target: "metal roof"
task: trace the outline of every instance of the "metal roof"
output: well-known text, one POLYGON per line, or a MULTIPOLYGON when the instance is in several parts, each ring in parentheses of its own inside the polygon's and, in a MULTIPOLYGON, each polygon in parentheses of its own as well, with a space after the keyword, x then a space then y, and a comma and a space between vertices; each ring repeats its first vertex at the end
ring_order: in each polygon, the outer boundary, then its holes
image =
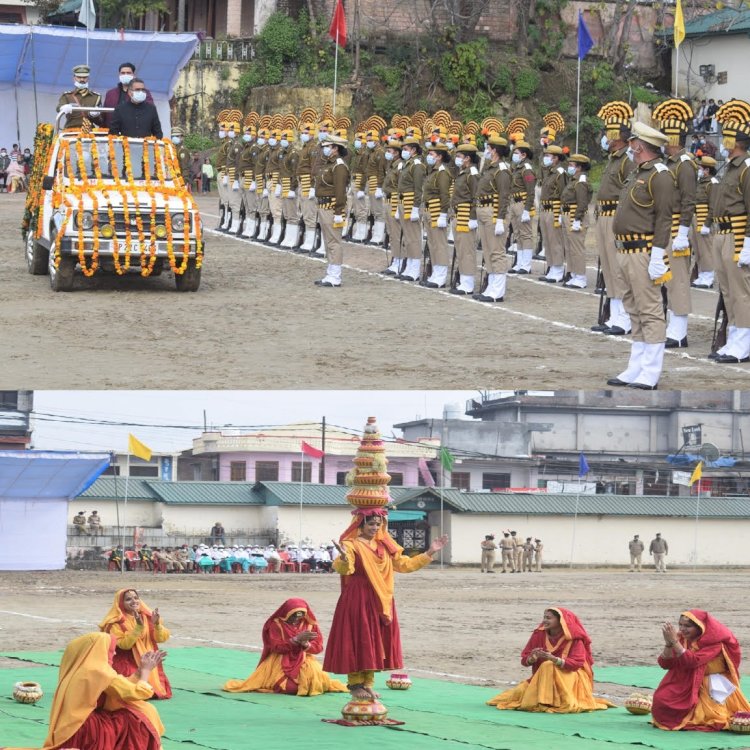
POLYGON ((253 491, 253 483, 237 482, 161 482, 153 487, 154 492, 162 502, 172 505, 265 505, 262 496, 253 491))
POLYGON ((300 487, 302 485, 302 501, 305 505, 330 506, 348 506, 345 497, 350 488, 346 486, 303 483, 269 482, 261 482, 256 485, 256 491, 262 496, 272 495, 277 502, 266 504, 299 505, 301 492, 300 487))
MULTIPOLYGON (((80 494, 78 498, 105 499, 124 498, 125 494, 126 479, 122 477, 103 476, 98 478, 86 491, 80 494)), ((157 498, 151 486, 159 483, 159 480, 152 480, 130 477, 127 483, 127 492, 129 500, 156 500, 157 498)))
POLYGON ((750 29, 750 10, 745 9, 738 11, 732 8, 725 8, 696 18, 685 24, 686 37, 692 37, 704 35, 735 34, 746 34, 750 29))

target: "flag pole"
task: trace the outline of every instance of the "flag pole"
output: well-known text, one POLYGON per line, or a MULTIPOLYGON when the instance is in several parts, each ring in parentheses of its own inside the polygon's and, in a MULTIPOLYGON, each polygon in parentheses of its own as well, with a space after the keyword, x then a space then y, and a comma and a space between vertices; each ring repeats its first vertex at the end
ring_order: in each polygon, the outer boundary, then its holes
POLYGON ((337 81, 338 54, 339 44, 339 24, 337 23, 336 27, 335 50, 334 84, 333 89, 333 114, 335 118, 336 112, 337 81))
POLYGON ((576 537, 577 517, 579 509, 580 491, 580 485, 576 495, 573 530, 571 545, 570 563, 568 567, 573 568, 574 554, 574 550, 576 537))
MULTIPOLYGON (((443 529, 444 509, 444 498, 443 494, 444 482, 444 468, 441 460, 440 487, 440 536, 442 537, 444 533, 443 529)), ((440 549, 440 568, 442 571, 444 565, 443 548, 440 549)))
POLYGON ((126 465, 126 471, 125 488, 123 509, 122 522, 120 529, 120 544, 122 548, 121 573, 124 573, 125 563, 124 532, 128 495, 130 468, 130 451, 128 451, 126 465))
POLYGON ((577 90, 576 113, 576 141, 575 150, 577 154, 579 150, 580 115, 580 88, 581 66, 581 58, 579 53, 578 59, 577 72, 577 90))
POLYGON ((695 570, 697 566, 698 528, 700 507, 701 485, 701 479, 699 476, 698 481, 698 489, 696 501, 696 508, 695 525, 694 534, 693 569, 695 570))
MULTIPOLYGON (((300 489, 299 512, 299 550, 301 555, 302 543, 302 524, 303 502, 303 483, 304 461, 304 453, 301 445, 301 450, 300 455, 301 459, 300 464, 300 489)), ((300 558, 298 572, 301 572, 302 568, 301 567, 302 563, 300 558)))

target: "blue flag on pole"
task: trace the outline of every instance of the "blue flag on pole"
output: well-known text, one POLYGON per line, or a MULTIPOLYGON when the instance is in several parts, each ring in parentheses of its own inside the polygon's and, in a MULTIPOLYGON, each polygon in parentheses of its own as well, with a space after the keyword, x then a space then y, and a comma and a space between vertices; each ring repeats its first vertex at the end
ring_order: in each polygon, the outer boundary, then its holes
POLYGON ((590 469, 585 456, 581 451, 579 461, 579 479, 585 476, 589 473, 590 469))
POLYGON ((594 45, 594 42, 583 19, 582 12, 579 10, 578 23, 578 59, 582 60, 594 45))

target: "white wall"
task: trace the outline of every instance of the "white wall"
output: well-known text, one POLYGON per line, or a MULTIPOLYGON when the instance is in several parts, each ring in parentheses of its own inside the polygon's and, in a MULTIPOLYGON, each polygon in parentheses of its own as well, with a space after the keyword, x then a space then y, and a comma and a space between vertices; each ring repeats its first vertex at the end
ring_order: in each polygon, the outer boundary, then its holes
MULTIPOLYGON (((160 525, 162 504, 151 501, 137 500, 128 500, 127 507, 121 499, 119 503, 120 513, 120 524, 124 526, 139 526, 152 527, 160 525)), ((88 498, 78 498, 69 502, 67 517, 67 524, 72 524, 73 518, 81 510, 85 511, 87 519, 92 510, 96 510, 101 519, 105 532, 109 532, 113 527, 117 526, 117 504, 112 500, 101 501, 88 498)))
POLYGON ((0 498, 0 570, 18 571, 23 570, 59 570, 65 568, 67 535, 66 522, 67 502, 65 498, 57 499, 33 500, 26 498, 0 498))
POLYGON ((241 531, 247 532, 267 528, 262 522, 261 508, 257 506, 213 505, 207 506, 163 505, 163 528, 168 533, 184 533, 190 535, 201 535, 208 536, 212 527, 217 521, 221 523, 228 535, 241 531))
MULTIPOLYGON (((750 101, 750 77, 747 76, 745 66, 750 55, 750 40, 746 34, 736 34, 684 41, 679 47, 679 96, 689 96, 693 101, 712 98, 727 101, 733 98, 750 101), (716 73, 727 71, 727 83, 722 85, 715 82, 705 83, 699 74, 699 66, 713 63, 716 73)), ((678 50, 672 52, 672 67, 674 75, 678 50)))
POLYGON ((301 517, 299 507, 289 506, 278 506, 278 529, 280 541, 287 540, 297 543, 300 538, 300 516, 301 518, 301 535, 303 539, 308 539, 316 545, 329 544, 332 538, 337 540, 350 524, 352 519, 351 507, 315 507, 303 506, 301 517))

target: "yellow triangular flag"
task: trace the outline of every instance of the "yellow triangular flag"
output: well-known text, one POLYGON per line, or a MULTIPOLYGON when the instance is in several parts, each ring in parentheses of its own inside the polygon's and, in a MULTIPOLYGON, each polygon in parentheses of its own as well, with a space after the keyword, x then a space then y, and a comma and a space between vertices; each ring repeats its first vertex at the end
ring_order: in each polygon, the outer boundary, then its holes
POLYGON ((691 476, 689 481, 689 485, 692 486, 696 482, 700 480, 702 476, 702 469, 703 463, 701 460, 696 466, 691 476))
POLYGON ((685 37, 685 26, 681 0, 677 0, 673 28, 674 44, 677 49, 685 37))
POLYGON ((152 456, 152 452, 150 448, 141 442, 133 435, 129 433, 128 448, 129 453, 146 461, 150 461, 152 456))

